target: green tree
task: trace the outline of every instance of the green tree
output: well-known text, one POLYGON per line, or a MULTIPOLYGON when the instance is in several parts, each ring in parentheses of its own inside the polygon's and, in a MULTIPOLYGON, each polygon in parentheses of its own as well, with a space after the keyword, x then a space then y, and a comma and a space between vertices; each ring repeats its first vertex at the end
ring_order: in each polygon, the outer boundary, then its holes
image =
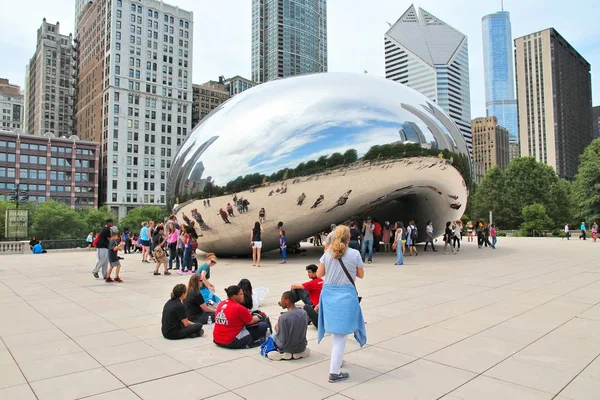
POLYGON ((32 232, 38 239, 43 240, 83 238, 87 235, 87 225, 78 212, 63 203, 50 200, 38 206, 33 217, 32 232))
POLYGON ((141 223, 144 221, 150 221, 161 222, 168 216, 160 206, 144 206, 142 207, 137 207, 132 210, 124 217, 119 222, 119 230, 123 230, 127 227, 130 231, 137 232, 141 227, 141 223))
POLYGON ((504 203, 505 183, 504 173, 497 167, 492 167, 486 174, 481 182, 477 187, 472 197, 472 203, 469 214, 474 222, 479 218, 483 218, 487 220, 490 211, 492 211, 494 216, 493 218, 496 225, 500 228, 505 229, 511 227, 505 224, 506 219, 504 203))
POLYGON ((98 232, 105 224, 107 219, 113 219, 118 226, 118 216, 113 212, 109 210, 105 205, 97 209, 91 207, 80 210, 79 213, 86 225, 87 232, 98 232))
POLYGON ((571 196, 572 201, 575 208, 575 215, 578 221, 600 221, 600 139, 595 139, 584 151, 580 158, 580 164, 578 172, 572 185, 571 196))
POLYGON ((539 231, 549 230, 553 228, 554 224, 553 220, 549 217, 543 204, 537 203, 533 203, 533 204, 523 207, 522 212, 523 222, 520 227, 520 232, 522 236, 532 236, 534 230, 539 231))

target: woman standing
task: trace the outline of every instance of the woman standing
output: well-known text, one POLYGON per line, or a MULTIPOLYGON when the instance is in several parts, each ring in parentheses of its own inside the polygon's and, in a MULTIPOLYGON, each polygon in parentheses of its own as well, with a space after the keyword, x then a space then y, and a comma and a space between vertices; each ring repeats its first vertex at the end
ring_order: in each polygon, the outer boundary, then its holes
POLYGON ((350 222, 350 238, 349 247, 358 251, 360 251, 360 240, 361 234, 360 230, 356 227, 356 223, 354 220, 350 222))
POLYGON ((171 275, 167 268, 168 259, 165 252, 165 247, 167 239, 164 234, 164 230, 163 226, 158 226, 153 237, 154 248, 153 253, 157 264, 155 268, 154 275, 160 275, 159 270, 161 263, 163 266, 163 271, 164 275, 171 275))
POLYGON ((181 237, 181 241, 183 245, 183 253, 182 270, 177 274, 182 274, 190 272, 191 274, 192 264, 192 238, 190 233, 191 229, 189 226, 184 226, 181 237))
POLYGON ((148 259, 150 246, 149 230, 147 222, 142 222, 142 226, 139 237, 138 242, 140 246, 141 244, 142 250, 142 263, 149 263, 148 259))
POLYGON ((449 254, 447 250, 449 246, 452 253, 452 254, 456 254, 452 245, 452 242, 453 232, 451 228, 451 221, 447 221, 445 229, 444 238, 445 245, 444 246, 444 254, 449 254))
POLYGON ((253 266, 260 267, 261 254, 262 244, 262 237, 263 230, 262 230, 260 222, 256 221, 254 227, 251 231, 251 237, 250 235, 252 251, 253 259, 253 266))
POLYGON ((93 239, 93 232, 90 232, 86 239, 86 241, 88 245, 88 251, 90 251, 92 247, 93 239))
POLYGON ((460 252, 460 248, 462 236, 462 223, 460 220, 456 220, 453 226, 453 233, 452 244, 453 248, 457 246, 458 245, 456 252, 458 253, 460 252))
POLYGON ((150 262, 155 262, 155 260, 153 257, 155 244, 153 240, 155 232, 155 225, 154 221, 149 221, 148 224, 148 235, 150 243, 149 250, 149 256, 150 262))
POLYGON ((186 294, 187 290, 185 284, 177 284, 173 289, 170 300, 168 300, 163 309, 162 318, 162 325, 161 330, 163 335, 166 339, 175 340, 179 339, 199 337, 203 335, 202 324, 195 324, 187 319, 185 307, 183 303, 186 298, 186 294))
POLYGON ((497 235, 495 224, 491 224, 490 229, 490 234, 492 238, 492 241, 491 246, 494 250, 496 247, 497 239, 496 235, 497 235))
POLYGON ((403 265, 403 259, 404 247, 402 241, 403 234, 404 228, 402 222, 399 221, 395 223, 396 228, 395 233, 394 237, 395 237, 394 247, 396 251, 397 259, 396 263, 393 265, 403 265))
POLYGON ((360 252, 354 249, 349 248, 350 234, 349 228, 345 226, 338 226, 335 231, 333 243, 320 259, 320 264, 317 271, 317 277, 325 279, 321 294, 319 306, 318 339, 320 343, 326 331, 332 335, 332 345, 330 367, 329 382, 333 383, 349 379, 349 374, 341 371, 347 334, 353 333, 355 338, 362 348, 366 342, 366 331, 363 317, 354 281, 358 278, 364 278, 364 266, 360 252))
POLYGON ((287 255, 287 245, 286 241, 285 230, 281 229, 280 230, 280 243, 279 243, 281 251, 282 259, 281 264, 285 264, 287 263, 286 259, 287 255))
POLYGON ((390 249, 390 242, 391 230, 390 223, 389 221, 385 221, 384 225, 382 228, 382 240, 384 244, 384 251, 389 253, 390 249))
POLYGON ((468 221, 467 224, 468 242, 472 242, 473 240, 473 223, 472 221, 468 221))
POLYGON ((176 263, 176 270, 179 270, 180 266, 180 259, 177 253, 177 246, 179 239, 180 232, 177 228, 178 225, 173 224, 169 224, 168 229, 167 238, 169 254, 168 265, 168 269, 171 271, 174 259, 176 263))

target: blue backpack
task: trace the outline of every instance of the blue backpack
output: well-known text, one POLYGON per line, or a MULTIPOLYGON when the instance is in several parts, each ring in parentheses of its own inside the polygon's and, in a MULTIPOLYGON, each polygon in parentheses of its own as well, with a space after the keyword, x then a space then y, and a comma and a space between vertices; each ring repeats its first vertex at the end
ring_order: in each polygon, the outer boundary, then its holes
POLYGON ((272 337, 273 336, 269 336, 267 340, 263 343, 261 344, 260 349, 260 355, 267 358, 267 354, 272 351, 277 351, 274 341, 272 337))

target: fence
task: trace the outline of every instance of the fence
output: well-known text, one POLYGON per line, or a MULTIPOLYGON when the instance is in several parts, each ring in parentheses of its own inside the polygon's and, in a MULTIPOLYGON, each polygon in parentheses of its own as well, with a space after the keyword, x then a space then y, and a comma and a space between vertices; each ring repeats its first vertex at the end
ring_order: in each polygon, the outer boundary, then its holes
POLYGON ((20 242, 16 241, 9 242, 0 242, 0 254, 4 253, 13 254, 23 254, 27 251, 29 251, 29 242, 27 241, 20 242))
POLYGON ((87 243, 85 239, 66 239, 62 240, 42 240, 41 243, 44 249, 47 250, 68 249, 81 248, 87 247, 87 243))

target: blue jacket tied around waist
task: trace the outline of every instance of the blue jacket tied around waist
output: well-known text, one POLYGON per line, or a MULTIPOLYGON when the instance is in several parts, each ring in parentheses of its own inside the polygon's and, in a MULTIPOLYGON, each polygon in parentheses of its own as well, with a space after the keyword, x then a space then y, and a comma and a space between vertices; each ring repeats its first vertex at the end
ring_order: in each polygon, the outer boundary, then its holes
POLYGON ((324 336, 325 332, 333 334, 338 334, 345 335, 353 333, 356 340, 362 348, 367 342, 366 329, 362 312, 358 300, 357 292, 353 285, 344 285, 324 284, 322 290, 319 303, 318 342, 320 342, 324 336))

